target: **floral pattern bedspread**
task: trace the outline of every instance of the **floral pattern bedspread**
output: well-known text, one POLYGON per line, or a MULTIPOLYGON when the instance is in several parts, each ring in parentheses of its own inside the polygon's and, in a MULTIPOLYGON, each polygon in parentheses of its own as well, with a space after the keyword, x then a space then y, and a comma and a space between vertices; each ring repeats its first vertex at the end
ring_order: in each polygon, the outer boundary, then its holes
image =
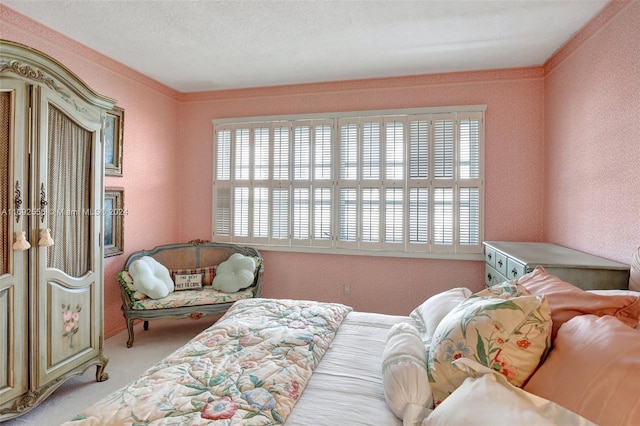
POLYGON ((151 368, 131 384, 116 391, 87 409, 66 424, 71 426, 116 424, 121 425, 199 425, 204 424, 227 425, 276 425, 284 422, 303 390, 314 369, 330 345, 339 326, 352 308, 339 304, 294 300, 257 298, 238 301, 216 324, 201 333, 184 346, 151 368))

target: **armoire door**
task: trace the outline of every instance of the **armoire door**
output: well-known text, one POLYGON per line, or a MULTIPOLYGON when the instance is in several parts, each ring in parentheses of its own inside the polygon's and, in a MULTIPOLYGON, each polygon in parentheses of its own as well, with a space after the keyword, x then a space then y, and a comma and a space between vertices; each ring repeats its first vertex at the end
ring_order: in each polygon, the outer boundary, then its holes
POLYGON ((85 372, 89 367, 96 366, 96 380, 103 381, 109 377, 104 371, 108 359, 103 353, 103 250, 102 243, 103 153, 102 130, 107 111, 114 107, 115 101, 96 93, 62 64, 45 54, 27 46, 0 39, 0 422, 20 416, 37 406, 66 381, 85 372))
POLYGON ((26 231, 29 219, 26 196, 28 192, 27 167, 27 123, 24 118, 28 109, 27 102, 27 85, 23 82, 0 78, 0 275, 0 403, 10 401, 26 392, 28 388, 28 312, 27 301, 28 297, 27 250, 14 250, 13 245, 16 233, 26 231))
POLYGON ((39 136, 32 154, 36 152, 31 182, 31 204, 40 207, 39 217, 33 216, 31 226, 32 240, 37 241, 43 230, 48 229, 53 240, 53 245, 37 247, 36 255, 31 257, 31 282, 35 283, 30 302, 38 308, 31 310, 33 360, 37 360, 34 387, 39 387, 97 357, 103 361, 98 373, 99 377, 106 361, 102 354, 103 309, 101 291, 102 251, 100 247, 102 192, 101 110, 78 100, 70 102, 48 87, 39 86, 32 89, 32 104, 39 126, 33 129, 39 136))

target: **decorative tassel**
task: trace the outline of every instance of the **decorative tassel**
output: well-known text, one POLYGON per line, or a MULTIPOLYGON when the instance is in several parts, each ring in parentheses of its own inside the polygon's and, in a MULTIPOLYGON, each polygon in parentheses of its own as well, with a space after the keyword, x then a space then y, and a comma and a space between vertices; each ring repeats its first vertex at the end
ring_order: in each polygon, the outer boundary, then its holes
POLYGON ((54 242, 50 234, 50 230, 47 228, 45 228, 40 230, 40 239, 38 243, 39 246, 46 247, 51 246, 55 243, 54 242))
POLYGON ((26 240, 26 236, 24 231, 18 231, 20 232, 15 232, 15 241, 13 245, 13 250, 17 251, 21 251, 29 249, 31 247, 30 243, 26 240))

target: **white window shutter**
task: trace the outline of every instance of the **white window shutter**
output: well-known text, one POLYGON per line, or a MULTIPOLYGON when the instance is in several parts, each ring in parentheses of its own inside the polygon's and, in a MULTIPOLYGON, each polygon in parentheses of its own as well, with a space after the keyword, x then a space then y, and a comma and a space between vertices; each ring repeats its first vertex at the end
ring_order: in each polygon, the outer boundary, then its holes
POLYGON ((338 225, 339 229, 336 244, 338 248, 358 249, 358 206, 359 204, 358 191, 356 187, 338 187, 338 206, 339 210, 338 225))
POLYGON ((231 129, 220 129, 216 128, 215 167, 213 194, 213 231, 216 241, 227 242, 231 241, 231 178, 231 129))
POLYGON ((291 237, 293 245, 310 246, 310 193, 308 187, 293 187, 292 220, 292 230, 291 237))
POLYGON ((441 254, 480 253, 483 233, 483 183, 484 107, 455 107, 448 111, 444 108, 387 111, 375 114, 357 113, 336 116, 278 117, 274 120, 253 119, 235 122, 214 123, 215 135, 214 140, 213 233, 216 241, 229 241, 268 246, 326 248, 388 253, 441 254))
POLYGON ((357 180, 359 175, 358 170, 359 166, 358 159, 358 130, 359 126, 357 121, 347 120, 340 120, 340 140, 339 144, 340 148, 339 167, 339 180, 357 180))
POLYGON ((405 173, 405 147, 406 143, 405 136, 405 122, 398 119, 393 119, 385 122, 385 181, 403 181, 405 173))
POLYGON ((376 248, 381 248, 381 192, 380 187, 363 187, 361 190, 360 215, 361 219, 360 224, 361 248, 369 249, 376 248))
POLYGON ((289 245, 289 212, 290 208, 289 203, 289 187, 284 188, 273 188, 272 191, 271 239, 271 243, 275 245, 289 245))
POLYGON ((253 210, 252 233, 253 241, 260 243, 267 243, 269 236, 269 222, 270 218, 269 211, 269 187, 253 187, 253 210))
POLYGON ((453 187, 435 187, 433 194, 433 225, 432 236, 433 250, 443 252, 450 251, 454 243, 454 192, 453 187))
POLYGON ((407 240, 408 249, 411 251, 424 251, 429 243, 429 220, 430 216, 429 211, 429 186, 425 187, 413 187, 409 188, 409 224, 407 240))
POLYGON ((270 154, 269 150, 270 142, 270 129, 266 127, 253 128, 254 134, 253 147, 254 153, 253 160, 254 167, 253 180, 267 181, 269 179, 270 159, 270 154))
POLYGON ((333 195, 331 187, 314 187, 313 198, 313 229, 312 246, 331 247, 333 232, 333 195))
POLYGON ((483 198, 482 193, 483 188, 481 177, 483 173, 482 156, 483 134, 481 130, 483 117, 481 113, 458 113, 459 134, 458 165, 458 217, 459 221, 458 230, 458 253, 474 253, 482 250, 482 202, 483 198))
POLYGON ((380 121, 369 121, 362 124, 361 148, 362 156, 362 180, 381 180, 381 147, 382 143, 381 138, 382 137, 381 133, 382 122, 380 121))
POLYGON ((249 187, 241 187, 237 186, 234 187, 233 210, 233 232, 232 236, 234 241, 243 241, 249 237, 249 187))
POLYGON ((310 180, 310 157, 311 135, 311 127, 307 124, 296 124, 293 129, 293 180, 310 180))
POLYGON ((408 231, 406 242, 408 251, 418 252, 430 250, 430 196, 430 158, 430 152, 432 144, 431 127, 431 115, 409 115, 409 137, 408 145, 409 149, 408 160, 409 164, 407 184, 408 188, 408 231))
POLYGON ((454 171, 455 121, 454 115, 450 114, 434 114, 432 121, 434 161, 434 179, 454 179, 454 171))
POLYGON ((333 135, 331 122, 319 124, 314 127, 314 170, 313 181, 326 181, 332 179, 332 174, 333 164, 332 153, 333 135))
POLYGON ((409 169, 409 180, 425 180, 429 179, 429 161, 430 139, 429 116, 410 116, 409 145, 409 160, 410 164, 409 169))
POLYGON ((250 164, 250 129, 248 128, 235 129, 235 139, 234 150, 235 152, 233 176, 234 180, 249 180, 250 164))
POLYGON ((289 181, 289 166, 290 128, 288 127, 278 126, 273 129, 273 171, 272 169, 273 176, 273 180, 278 181, 289 181))
POLYGON ((230 242, 231 238, 231 192, 230 185, 225 182, 216 182, 214 186, 214 192, 213 196, 214 202, 214 217, 213 226, 215 238, 218 241, 230 242))
POLYGON ((231 179, 231 130, 227 129, 228 130, 221 130, 217 131, 216 144, 216 170, 215 181, 227 181, 231 179))

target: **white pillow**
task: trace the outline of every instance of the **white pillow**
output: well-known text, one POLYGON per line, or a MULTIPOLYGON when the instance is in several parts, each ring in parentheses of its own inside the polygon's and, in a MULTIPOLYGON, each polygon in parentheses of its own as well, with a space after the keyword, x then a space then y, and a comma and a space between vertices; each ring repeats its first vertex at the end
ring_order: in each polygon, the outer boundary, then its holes
POLYGON ((396 416, 404 421, 404 425, 419 425, 422 420, 433 405, 433 400, 427 374, 426 359, 426 352, 418 331, 414 326, 408 323, 398 323, 390 329, 383 355, 382 374, 385 398, 389 406, 396 416))
POLYGON ((256 261, 252 258, 238 253, 234 253, 225 261, 219 264, 216 269, 216 275, 212 283, 214 289, 229 293, 237 292, 241 289, 248 287, 254 282, 254 272, 256 268, 256 261))
POLYGON ((426 344, 430 342, 437 327, 443 318, 455 307, 470 296, 473 292, 467 288, 460 287, 448 290, 437 294, 429 298, 419 306, 411 312, 410 317, 414 319, 418 325, 418 327, 422 333, 423 342, 426 344))
POLYGON ((144 256, 139 259, 132 262, 129 267, 128 271, 133 280, 133 285, 134 289, 148 296, 153 299, 157 299, 165 297, 174 290, 174 284, 170 276, 168 269, 153 258, 149 256, 144 256))
POLYGON ((532 425, 595 426, 594 424, 575 413, 553 402, 529 393, 508 383, 504 376, 469 359, 463 358, 455 362, 456 366, 470 376, 445 400, 423 420, 422 426, 515 425, 532 425))

